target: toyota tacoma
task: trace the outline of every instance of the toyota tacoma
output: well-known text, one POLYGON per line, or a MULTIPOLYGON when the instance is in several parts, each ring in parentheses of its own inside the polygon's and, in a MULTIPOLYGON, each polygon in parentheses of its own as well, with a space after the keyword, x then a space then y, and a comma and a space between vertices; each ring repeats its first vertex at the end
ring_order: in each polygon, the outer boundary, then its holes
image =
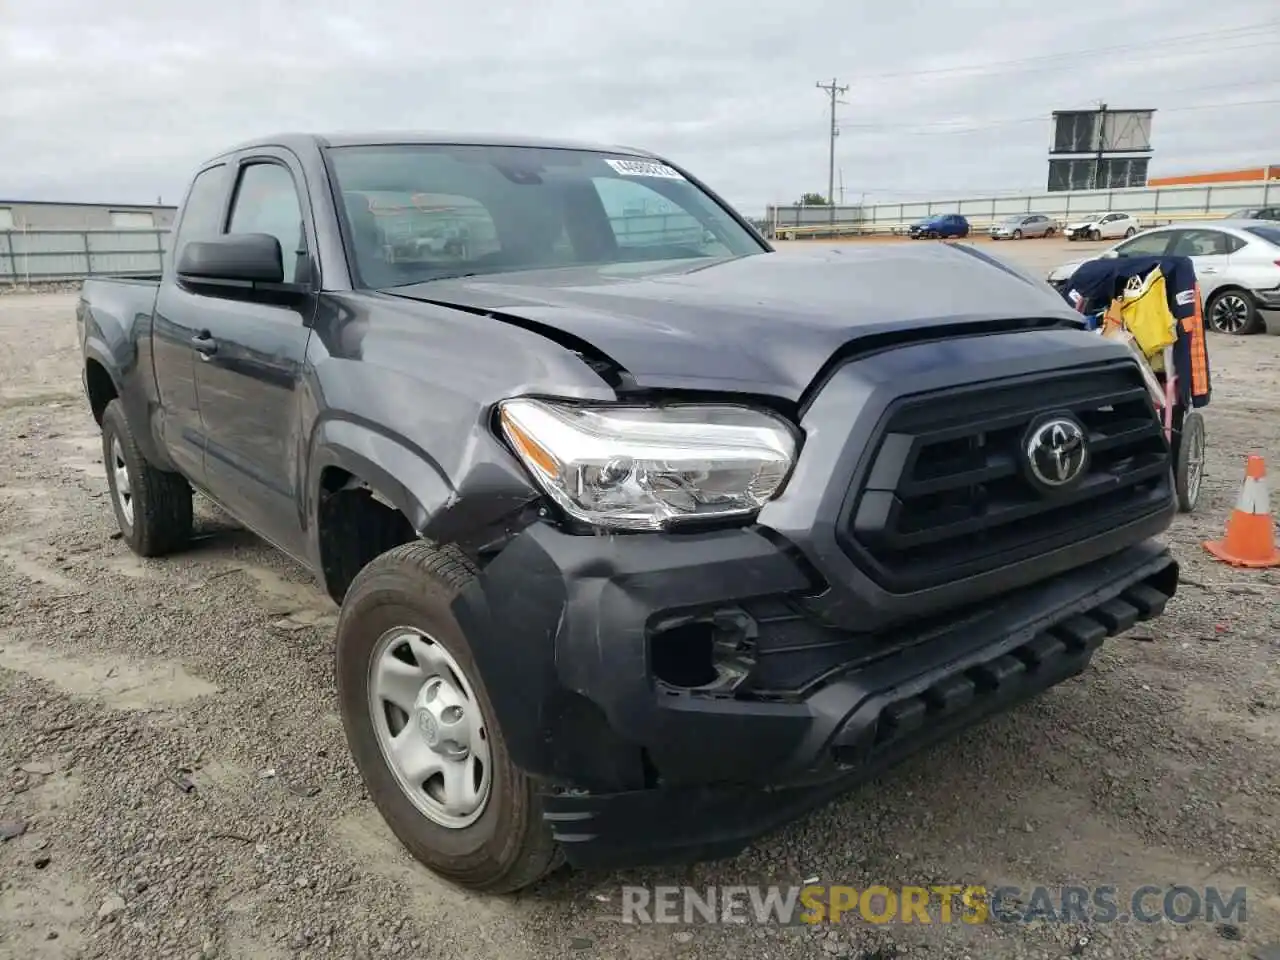
POLYGON ((639 149, 493 137, 285 135, 242 145, 209 160, 194 173, 158 277, 86 280, 77 309, 87 404, 100 428, 110 499, 125 544, 149 558, 181 549, 192 531, 195 491, 311 570, 340 609, 335 645, 336 695, 350 748, 373 803, 411 853, 441 875, 470 888, 506 893, 529 885, 560 863, 605 867, 721 858, 910 755, 1083 671, 1102 642, 1163 611, 1179 572, 1161 537, 1175 512, 1168 450, 1136 362, 1124 347, 1093 335, 1050 286, 966 245, 773 248, 719 196, 675 163, 639 149), (466 227, 466 248, 407 243, 446 222, 466 227))

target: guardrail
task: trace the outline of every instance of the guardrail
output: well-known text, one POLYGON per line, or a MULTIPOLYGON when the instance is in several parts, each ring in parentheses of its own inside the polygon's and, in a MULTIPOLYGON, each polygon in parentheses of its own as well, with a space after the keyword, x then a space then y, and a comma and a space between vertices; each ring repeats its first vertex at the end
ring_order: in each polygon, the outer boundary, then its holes
MULTIPOLYGON (((821 239, 833 239, 866 236, 905 236, 911 224, 919 220, 912 221, 878 222, 849 221, 812 225, 778 225, 774 238, 780 240, 821 239)), ((1165 225, 1176 222, 1210 221, 1224 218, 1221 213, 1196 213, 1170 217, 1135 217, 1142 229, 1165 225)), ((969 218, 971 236, 984 234, 994 225, 1004 221, 1004 217, 981 219, 969 218)), ((1069 220, 1065 218, 1054 218, 1059 233, 1069 220)))
MULTIPOLYGON (((0 230, 0 284, 13 285, 81 280, 93 276, 143 276, 161 273, 171 231, 164 229, 106 229, 88 230, 47 229, 43 230, 0 230)), ((662 243, 696 243, 701 241, 704 231, 689 214, 633 214, 611 218, 618 239, 630 247, 662 243)))
POLYGON ((958 212, 983 228, 1014 214, 1041 213, 1065 224, 1097 212, 1124 212, 1138 218, 1146 226, 1185 220, 1218 219, 1239 208, 1272 206, 1280 201, 1280 180, 1228 182, 1206 185, 1061 192, 860 205, 814 206, 774 204, 766 208, 766 234, 780 237, 783 231, 799 230, 798 235, 838 236, 900 232, 905 226, 930 216, 958 212))

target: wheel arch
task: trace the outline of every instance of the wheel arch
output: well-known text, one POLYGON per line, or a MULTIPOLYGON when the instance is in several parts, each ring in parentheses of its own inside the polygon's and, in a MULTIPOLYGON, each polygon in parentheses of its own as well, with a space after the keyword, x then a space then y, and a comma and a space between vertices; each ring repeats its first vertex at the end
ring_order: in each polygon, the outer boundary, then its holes
POLYGON ((106 407, 112 400, 120 397, 121 393, 119 381, 110 363, 101 352, 90 347, 86 349, 83 372, 85 393, 95 422, 101 428, 106 407))
POLYGON ((370 425, 350 420, 331 418, 320 423, 313 436, 306 486, 305 514, 309 521, 311 555, 331 597, 339 603, 359 569, 382 552, 423 535, 432 516, 450 501, 453 492, 439 467, 422 452, 370 425))

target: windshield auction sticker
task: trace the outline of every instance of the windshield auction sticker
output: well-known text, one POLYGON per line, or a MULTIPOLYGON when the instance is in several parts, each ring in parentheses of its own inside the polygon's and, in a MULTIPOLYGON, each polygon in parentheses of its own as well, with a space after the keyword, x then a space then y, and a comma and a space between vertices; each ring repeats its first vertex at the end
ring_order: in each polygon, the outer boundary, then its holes
POLYGON ((620 175, 627 176, 651 177, 680 180, 685 179, 679 172, 667 165, 659 162, 638 160, 622 160, 606 158, 606 162, 620 175))

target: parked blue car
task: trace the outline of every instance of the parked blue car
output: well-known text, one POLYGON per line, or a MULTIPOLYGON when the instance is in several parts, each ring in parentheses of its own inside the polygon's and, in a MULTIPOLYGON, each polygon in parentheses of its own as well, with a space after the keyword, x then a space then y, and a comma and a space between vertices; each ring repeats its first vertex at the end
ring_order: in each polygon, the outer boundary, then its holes
POLYGON ((959 214, 943 214, 926 218, 911 225, 907 234, 913 239, 918 238, 960 238, 967 237, 970 231, 970 224, 964 216, 959 214))

